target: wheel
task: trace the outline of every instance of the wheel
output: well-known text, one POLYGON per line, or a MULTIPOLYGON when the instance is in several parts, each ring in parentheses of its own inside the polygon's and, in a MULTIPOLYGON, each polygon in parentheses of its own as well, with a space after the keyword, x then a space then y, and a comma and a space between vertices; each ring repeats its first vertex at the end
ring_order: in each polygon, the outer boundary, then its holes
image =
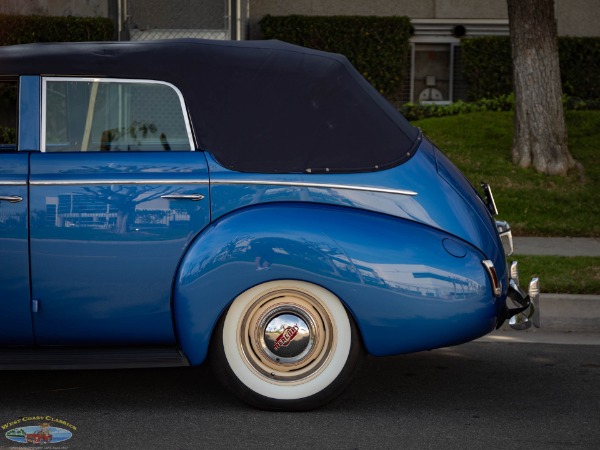
POLYGON ((272 410, 308 410, 322 405, 339 395, 349 382, 362 354, 362 348, 356 326, 338 298, 330 292, 316 285, 299 281, 286 280, 269 282, 253 287, 237 297, 219 322, 212 340, 211 357, 213 368, 222 382, 243 400, 258 408, 272 410))

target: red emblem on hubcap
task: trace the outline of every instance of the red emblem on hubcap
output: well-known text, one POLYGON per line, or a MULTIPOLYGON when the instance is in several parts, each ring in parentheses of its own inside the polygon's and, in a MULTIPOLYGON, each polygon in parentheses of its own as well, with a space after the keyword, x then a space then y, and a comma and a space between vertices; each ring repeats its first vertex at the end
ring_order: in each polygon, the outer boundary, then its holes
POLYGON ((298 335, 299 328, 297 324, 293 326, 287 326, 280 335, 276 338, 274 346, 274 350, 278 350, 279 348, 288 346, 293 339, 298 335))

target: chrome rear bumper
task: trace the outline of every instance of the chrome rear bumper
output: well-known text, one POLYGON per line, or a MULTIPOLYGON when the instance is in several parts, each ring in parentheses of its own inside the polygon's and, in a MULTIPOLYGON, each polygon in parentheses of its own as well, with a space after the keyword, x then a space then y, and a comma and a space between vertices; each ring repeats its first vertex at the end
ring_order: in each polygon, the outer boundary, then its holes
MULTIPOLYGON (((516 330, 525 330, 533 326, 540 328, 540 310, 539 306, 540 294, 540 286, 538 277, 533 277, 529 283, 527 292, 524 292, 520 286, 519 277, 518 262, 512 261, 510 269, 510 275, 506 301, 503 312, 498 315, 496 329, 500 328, 506 320, 509 320, 509 325, 516 330), (508 307, 511 302, 513 307, 508 307)), ((511 227, 507 222, 496 220, 496 228, 506 256, 511 256, 514 250, 511 227)), ((482 187, 484 191, 485 203, 488 209, 493 216, 497 215, 498 211, 490 187, 487 183, 482 183, 482 187)), ((488 261, 482 261, 487 270, 495 289, 494 295, 501 295, 497 292, 496 283, 499 281, 495 275, 495 270, 491 271, 487 264, 488 261)), ((493 270, 493 263, 490 262, 493 270)))
POLYGON ((540 292, 539 279, 536 277, 532 278, 529 284, 527 292, 523 291, 519 284, 518 263, 515 261, 511 263, 509 285, 507 296, 507 303, 512 303, 513 309, 506 304, 504 314, 499 318, 497 328, 498 328, 508 319, 510 327, 516 330, 525 330, 533 326, 539 329, 540 325, 540 305, 539 307, 540 292))
MULTIPOLYGON (((539 306, 540 292, 540 283, 537 277, 532 278, 525 293, 520 286, 518 263, 517 261, 512 261, 510 269, 510 276, 506 302, 510 304, 505 306, 504 313, 500 315, 497 326, 498 329, 506 320, 509 320, 509 325, 516 330, 525 330, 533 326, 540 328, 540 310, 539 306)), ((506 256, 510 256, 513 252, 513 245, 512 234, 510 226, 507 222, 501 221, 496 221, 496 225, 506 256)))

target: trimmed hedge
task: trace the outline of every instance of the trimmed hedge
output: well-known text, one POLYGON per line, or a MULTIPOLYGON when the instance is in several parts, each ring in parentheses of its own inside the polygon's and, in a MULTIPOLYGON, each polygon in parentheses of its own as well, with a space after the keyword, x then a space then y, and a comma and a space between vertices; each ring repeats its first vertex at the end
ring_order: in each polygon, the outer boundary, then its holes
MULTIPOLYGON (((409 120, 412 121, 435 117, 441 117, 454 115, 489 111, 489 112, 512 111, 514 108, 514 95, 512 94, 489 99, 481 99, 474 102, 464 102, 460 100, 447 105, 435 104, 406 103, 398 107, 399 111, 409 120)), ((565 110, 579 111, 588 110, 600 110, 600 100, 583 100, 579 98, 563 95, 563 106, 565 110)))
POLYGON ((464 102, 460 100, 447 105, 410 103, 406 103, 398 107, 399 111, 410 121, 420 120, 425 118, 440 117, 478 112, 493 111, 511 111, 514 107, 514 98, 513 94, 490 99, 481 99, 475 102, 464 102))
POLYGON ((28 16, 8 15, 0 14, 0 45, 11 45, 38 42, 98 41, 112 40, 114 36, 114 24, 110 19, 99 17, 77 17, 71 16, 65 17, 43 16, 32 15, 28 16))
POLYGON ((559 40, 560 64, 561 76, 563 84, 563 92, 568 95, 586 99, 600 99, 600 51, 600 38, 566 37, 561 37, 559 40))
POLYGON ((14 114, 18 99, 18 91, 16 85, 16 83, 12 82, 5 83, 0 80, 0 144, 10 144, 16 142, 15 114, 14 114))
POLYGON ((475 100, 486 98, 492 98, 510 94, 512 90, 512 71, 511 48, 509 37, 496 37, 462 38, 460 44, 463 67, 463 74, 468 83, 468 100, 475 100))
POLYGON ((399 98, 403 83, 408 73, 408 56, 411 25, 408 17, 342 16, 273 16, 267 15, 259 21, 262 37, 266 39, 277 39, 294 44, 319 50, 344 54, 357 69, 378 91, 392 101, 399 98))
MULTIPOLYGON (((510 42, 509 37, 480 37, 461 39, 461 46, 463 65, 463 73, 469 85, 469 99, 491 98, 510 94, 512 90, 512 64, 510 42)), ((600 79, 600 38, 566 37, 559 37, 559 55, 563 92, 568 96, 586 99, 600 99, 600 83, 596 80, 600 79)))
MULTIPOLYGON (((101 41, 110 40, 114 38, 114 25, 110 19, 98 17, 76 17, 72 16, 64 17, 42 16, 31 15, 27 16, 0 14, 0 45, 12 45, 39 42, 101 41)), ((0 143, 16 143, 16 128, 9 126, 0 125, 0 143)), ((1 96, 0 100, 13 101, 10 93, 0 86, 1 96)))
POLYGON ((11 127, 5 126, 0 125, 0 144, 11 144, 16 142, 16 129, 15 127, 11 127))

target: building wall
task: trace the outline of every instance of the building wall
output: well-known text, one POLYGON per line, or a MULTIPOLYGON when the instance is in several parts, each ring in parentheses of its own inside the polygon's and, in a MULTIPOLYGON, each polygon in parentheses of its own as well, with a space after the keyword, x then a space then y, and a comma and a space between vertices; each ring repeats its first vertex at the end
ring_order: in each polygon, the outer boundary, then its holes
POLYGON ((71 16, 96 17, 109 17, 109 2, 112 0, 0 0, 0 13, 6 14, 25 15, 71 16))
POLYGON ((468 19, 473 18, 493 19, 494 18, 507 18, 506 0, 368 0, 296 0, 292 2, 288 0, 250 0, 251 14, 264 15, 268 9, 272 15, 296 14, 317 15, 321 16, 350 14, 355 15, 375 15, 379 16, 404 15, 418 19, 430 18, 445 19, 460 17, 468 19))
MULTIPOLYGON (((258 22, 265 14, 278 15, 300 14, 307 15, 404 15, 414 19, 425 19, 444 20, 459 19, 507 20, 506 0, 242 0, 242 20, 245 25, 248 10, 248 38, 260 38, 258 22)), ((226 27, 229 0, 122 0, 122 4, 127 4, 127 12, 137 28, 221 29, 226 27)), ((7 14, 66 16, 92 16, 113 17, 116 21, 117 0, 0 0, 0 13, 7 14)), ((555 0, 559 35, 584 36, 600 36, 600 0, 555 0)))
POLYGON ((407 16, 413 19, 507 19, 507 11, 506 0, 372 0, 368 1, 357 0, 250 0, 249 16, 249 34, 252 39, 260 37, 258 22, 264 15, 287 15, 291 14, 310 15, 365 15, 392 16, 396 15, 407 16))
POLYGON ((143 29, 220 29, 227 28, 228 0, 127 0, 128 12, 133 27, 143 29))
POLYGON ((556 13, 558 25, 558 31, 559 35, 600 37, 600 0, 556 0, 556 13))
MULTIPOLYGON (((413 19, 425 19, 444 20, 457 19, 457 25, 461 19, 508 20, 506 0, 361 0, 250 0, 249 17, 249 38, 260 38, 258 22, 264 15, 287 15, 291 14, 312 15, 377 15, 381 16, 400 15, 407 16, 413 19)), ((559 35, 600 36, 600 0, 555 0, 559 35)))

